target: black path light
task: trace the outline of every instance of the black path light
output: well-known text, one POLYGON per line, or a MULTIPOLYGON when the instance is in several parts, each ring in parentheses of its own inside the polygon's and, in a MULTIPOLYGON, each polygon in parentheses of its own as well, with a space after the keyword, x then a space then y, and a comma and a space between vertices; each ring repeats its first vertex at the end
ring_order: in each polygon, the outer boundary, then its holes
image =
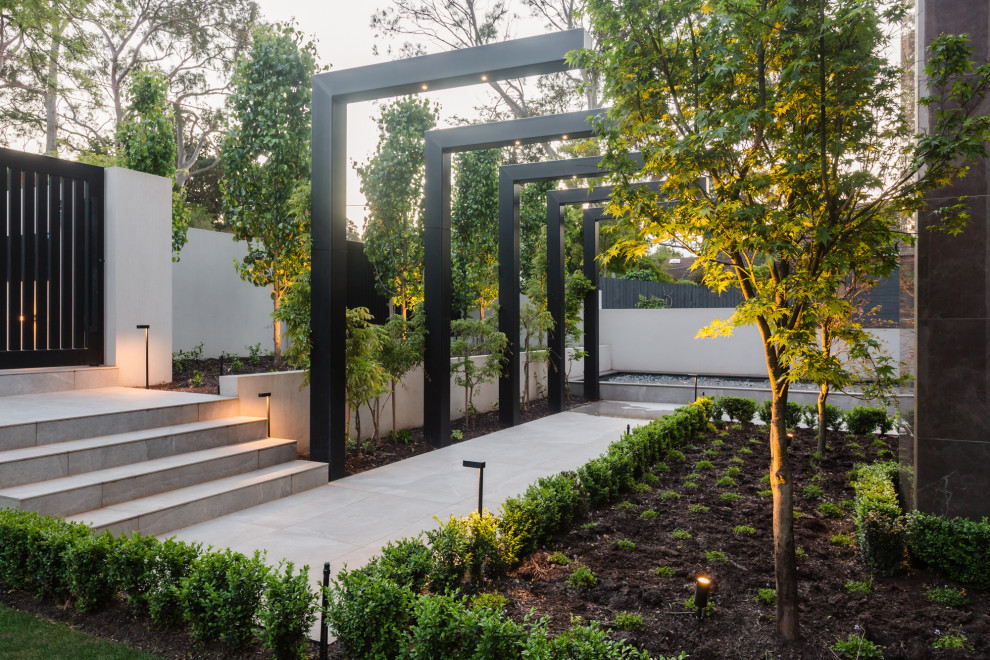
POLYGON ((486 462, 482 461, 477 461, 463 460, 463 466, 468 468, 479 469, 478 501, 478 513, 479 519, 482 515, 483 509, 483 478, 484 470, 486 466, 486 462))
MULTIPOLYGON (((449 364, 450 360, 451 272, 450 232, 451 210, 451 153, 494 148, 519 144, 529 144, 562 139, 565 134, 570 138, 590 137, 595 133, 590 121, 605 114, 605 109, 593 110, 428 131, 425 135, 424 294, 426 321, 424 404, 424 428, 426 439, 436 446, 447 446, 450 442, 449 408, 450 404, 449 364)), ((518 238, 507 252, 518 270, 518 238)), ((499 292, 500 301, 511 300, 514 294, 499 292)), ((512 287, 518 307, 518 282, 512 287)))
POLYGON ((150 389, 149 362, 149 339, 150 325, 146 324, 136 325, 136 329, 144 329, 145 347, 145 355, 146 389, 150 389))
MULTIPOLYGON (((313 77, 312 216, 312 276, 311 443, 312 459, 329 463, 329 479, 339 478, 345 475, 345 314, 347 283, 346 252, 346 139, 347 107, 350 103, 489 82, 571 70, 565 58, 567 52, 591 46, 583 28, 568 31, 319 74, 313 77)), ((449 443, 449 421, 445 438, 449 443)), ((445 245, 449 249, 449 228, 445 245)), ((439 442, 438 434, 431 440, 439 442)))
POLYGON ((696 581, 695 603, 697 614, 699 620, 703 618, 709 599, 710 590, 712 583, 712 579, 705 576, 697 576, 696 581))

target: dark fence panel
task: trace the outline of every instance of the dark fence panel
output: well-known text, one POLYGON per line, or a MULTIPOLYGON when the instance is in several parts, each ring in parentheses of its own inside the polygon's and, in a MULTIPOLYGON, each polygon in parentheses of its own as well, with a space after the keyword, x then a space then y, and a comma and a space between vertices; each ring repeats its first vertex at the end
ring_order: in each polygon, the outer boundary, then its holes
POLYGON ((103 215, 104 175, 103 168, 0 148, 0 272, 4 278, 0 298, 0 369, 101 364, 104 360, 104 220, 103 215))
POLYGON ((346 304, 348 308, 366 307, 374 317, 376 323, 383 323, 388 320, 389 312, 389 300, 377 292, 375 285, 375 273, 374 268, 365 254, 362 242, 347 240, 347 300, 346 304))
MULTIPOLYGON (((603 309, 634 309, 642 296, 646 298, 656 297, 665 301, 670 308, 734 308, 743 300, 739 290, 728 290, 720 295, 711 291, 706 287, 686 284, 653 282, 610 278, 602 278, 600 282, 603 309)), ((883 279, 858 302, 860 309, 866 310, 865 314, 857 315, 857 319, 867 327, 897 327, 900 316, 900 273, 896 271, 888 278, 883 279)))

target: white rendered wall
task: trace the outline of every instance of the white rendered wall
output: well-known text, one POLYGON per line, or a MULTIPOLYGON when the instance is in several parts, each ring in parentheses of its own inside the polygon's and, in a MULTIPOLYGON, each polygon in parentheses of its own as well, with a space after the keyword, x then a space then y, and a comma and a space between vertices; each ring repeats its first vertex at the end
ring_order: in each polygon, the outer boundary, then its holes
POLYGON ((243 356, 248 353, 245 347, 260 343, 263 351, 271 351, 273 346, 272 303, 270 290, 241 280, 234 265, 234 260, 241 261, 248 251, 244 241, 234 241, 231 234, 198 229, 188 229, 188 241, 181 251, 180 260, 172 265, 172 283, 173 289, 172 310, 175 321, 173 350, 190 350, 203 343, 204 357, 218 357, 222 352, 243 356))
POLYGON ((110 168, 105 171, 105 233, 106 253, 105 272, 106 364, 118 367, 120 386, 139 386, 145 384, 145 331, 136 329, 138 324, 149 324, 149 380, 153 384, 171 381, 172 330, 171 185, 170 179, 121 168, 110 168))
MULTIPOLYGON (((767 374, 762 344, 759 333, 755 326, 734 329, 731 337, 696 338, 698 331, 716 319, 729 318, 732 309, 600 309, 600 341, 611 346, 611 368, 620 371, 746 376, 766 378, 767 374)), ((900 329, 870 329, 869 332, 879 338, 887 352, 896 360, 901 359, 900 329)))

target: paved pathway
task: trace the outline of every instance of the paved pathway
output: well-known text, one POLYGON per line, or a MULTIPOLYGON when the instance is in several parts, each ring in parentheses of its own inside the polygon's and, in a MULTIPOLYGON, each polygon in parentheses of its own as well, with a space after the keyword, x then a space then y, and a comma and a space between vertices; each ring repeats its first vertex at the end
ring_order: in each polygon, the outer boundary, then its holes
POLYGON ((246 553, 266 549, 269 563, 290 559, 298 566, 309 564, 314 585, 319 581, 324 562, 329 561, 334 572, 346 564, 352 568, 361 566, 388 541, 412 536, 436 525, 435 516, 446 520, 451 514, 464 515, 477 508, 478 471, 462 467, 462 460, 486 461, 484 506, 494 511, 508 497, 519 494, 540 477, 575 468, 603 452, 629 425, 643 424, 643 418, 658 416, 675 408, 670 404, 611 404, 587 406, 584 412, 570 412, 554 415, 332 482, 328 485, 179 530, 169 536, 246 553))

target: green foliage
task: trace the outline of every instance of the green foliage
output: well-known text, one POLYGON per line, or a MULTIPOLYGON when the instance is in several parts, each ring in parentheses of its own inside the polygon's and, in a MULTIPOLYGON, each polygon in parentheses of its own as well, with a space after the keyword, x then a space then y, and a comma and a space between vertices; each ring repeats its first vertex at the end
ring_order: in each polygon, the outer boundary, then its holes
MULTIPOLYGON (((224 177, 221 183, 225 226, 231 229, 235 239, 247 242, 247 255, 235 265, 242 279, 255 285, 270 288, 275 313, 292 283, 306 270, 309 262, 311 221, 308 204, 298 200, 309 195, 311 79, 316 69, 316 48, 312 42, 305 42, 303 34, 283 24, 255 28, 250 50, 238 63, 232 79, 232 93, 228 98, 229 122, 221 150, 224 166, 224 177)), ((277 366, 281 361, 280 322, 276 319, 274 349, 277 366)))
POLYGON ((375 153, 365 165, 356 167, 361 183, 361 191, 367 201, 368 216, 363 236, 364 251, 376 272, 376 286, 380 293, 390 298, 400 311, 399 316, 406 319, 422 298, 423 242, 423 191, 425 167, 423 133, 436 125, 437 106, 431 106, 428 100, 409 96, 384 105, 377 120, 379 137, 375 153))
POLYGON ((932 646, 934 650, 959 650, 971 654, 975 652, 975 647, 968 643, 966 636, 960 632, 957 633, 947 633, 939 636, 933 641, 932 646))
POLYGON ((293 574, 294 565, 289 562, 269 575, 264 591, 264 603, 259 613, 259 619, 264 629, 264 642, 266 647, 272 650, 277 658, 305 658, 309 632, 316 619, 316 596, 310 589, 308 575, 308 567, 304 567, 298 573, 293 574))
POLYGON ((682 451, 674 449, 668 452, 667 456, 668 460, 675 461, 683 462, 687 458, 682 451))
POLYGON ((844 517, 845 513, 840 507, 831 502, 822 502, 817 508, 818 512, 826 518, 834 518, 836 519, 844 517))
POLYGON ((645 630, 645 625, 642 616, 636 613, 618 612, 613 619, 613 626, 618 629, 633 632, 641 632, 645 630))
POLYGON ((872 575, 869 581, 849 581, 845 583, 845 589, 850 593, 865 595, 868 595, 872 593, 873 580, 872 575))
POLYGON ((810 500, 819 499, 824 496, 824 490, 822 487, 815 485, 808 485, 803 488, 802 493, 803 497, 810 500))
POLYGON ((845 423, 850 433, 859 436, 865 436, 878 432, 884 434, 891 429, 893 424, 885 409, 857 406, 845 413, 845 423))
POLYGON ((429 576, 430 588, 437 593, 450 593, 459 588, 466 574, 476 586, 483 578, 496 579, 504 575, 513 556, 511 547, 507 544, 505 534, 500 538, 494 516, 486 510, 480 515, 475 511, 465 517, 452 516, 434 529, 426 532, 433 554, 433 562, 429 576))
POLYGON ((506 335, 497 330, 496 317, 491 315, 486 319, 475 319, 471 318, 459 319, 451 322, 451 355, 454 359, 450 368, 456 384, 464 389, 464 411, 466 424, 473 424, 476 409, 473 402, 475 391, 479 385, 491 382, 500 375, 507 342, 506 335), (473 355, 480 355, 479 362, 472 359, 473 355))
POLYGON ((903 563, 904 557, 906 528, 899 503, 895 484, 899 465, 895 462, 872 464, 860 467, 853 485, 856 494, 855 518, 859 543, 864 560, 875 571, 884 575, 896 573, 903 563))
POLYGON ((694 513, 707 513, 711 510, 707 506, 700 504, 695 504, 688 507, 689 512, 694 513))
POLYGON ((758 603, 770 606, 776 606, 777 597, 776 590, 769 588, 760 588, 754 600, 758 603))
POLYGON ((675 571, 672 567, 668 566, 658 566, 654 568, 654 572, 658 577, 665 578, 671 578, 675 576, 675 571))
POLYGON ((713 463, 708 460, 702 460, 695 463, 695 468, 700 470, 703 469, 713 469, 714 467, 713 463))
MULTIPOLYGON (((642 483, 653 486, 659 484, 660 480, 656 475, 651 472, 647 472, 642 475, 641 479, 642 483)), ((654 466, 653 469, 657 470, 659 466, 654 466)), ((666 468, 666 465, 663 466, 666 468)))
POLYGON ((598 584, 598 579, 591 570, 584 566, 578 566, 567 579, 567 584, 572 587, 577 588, 584 588, 594 586, 598 584))
POLYGON ((761 490, 757 492, 757 495, 762 498, 768 498, 772 497, 773 492, 772 489, 767 489, 765 490, 761 490))
POLYGON ((724 552, 718 551, 705 551, 704 555, 707 562, 712 563, 727 563, 728 559, 724 552))
POLYGON ((757 402, 752 399, 740 397, 719 397, 718 401, 726 414, 734 421, 744 423, 752 422, 757 410, 757 402))
POLYGON ((730 492, 725 492, 720 495, 720 500, 727 502, 733 502, 737 501, 742 498, 738 493, 730 492))
POLYGON ((882 660, 883 654, 881 647, 859 635, 855 634, 850 634, 846 640, 839 640, 829 647, 835 653, 842 658, 846 658, 850 660, 882 660))
POLYGON ((716 486, 723 487, 733 487, 737 485, 735 480, 732 477, 726 476, 721 478, 716 482, 716 486))
POLYGON ((557 531, 574 520, 583 508, 582 498, 574 473, 564 473, 549 477, 542 478, 530 486, 522 496, 507 498, 500 511, 499 530, 509 545, 510 554, 514 557, 520 557, 531 552, 548 539, 557 531))
POLYGON ((751 535, 755 534, 756 530, 752 527, 747 525, 739 525, 733 528, 733 533, 737 535, 743 535, 741 534, 751 535))
POLYGON ((950 518, 914 511, 906 516, 907 538, 911 557, 931 570, 944 574, 956 581, 983 589, 990 589, 990 523, 985 517, 979 522, 962 518, 950 518))
POLYGON ((455 154, 453 160, 453 186, 451 206, 451 239, 452 261, 454 271, 455 309, 459 316, 465 316, 469 309, 477 310, 483 315, 497 297, 498 291, 497 265, 498 259, 498 167, 501 163, 501 151, 497 149, 468 151, 455 154), (458 300, 465 306, 459 307, 458 300))
POLYGON ((830 540, 833 544, 845 547, 851 547, 856 544, 852 536, 847 534, 838 534, 832 536, 830 540))
POLYGON ((616 543, 617 548, 624 551, 631 551, 635 549, 637 545, 633 541, 626 539, 618 539, 616 543))
POLYGON ((635 505, 627 500, 624 500, 615 505, 615 508, 618 509, 627 510, 635 508, 635 505))
POLYGON ((192 570, 201 554, 200 544, 188 544, 170 538, 162 542, 155 557, 153 573, 156 579, 148 597, 150 615, 155 624, 162 627, 175 627, 183 622, 185 610, 183 583, 192 570))
POLYGON ((204 376, 203 371, 195 370, 189 380, 189 385, 192 387, 201 387, 204 382, 204 376))
POLYGON ((667 490, 660 493, 659 497, 663 500, 673 500, 675 501, 681 498, 680 494, 675 491, 671 490, 667 490))
POLYGON ((98 535, 93 534, 81 535, 65 549, 65 561, 69 591, 76 601, 76 605, 79 610, 85 612, 104 608, 115 600, 119 586, 115 573, 107 569, 116 553, 118 542, 108 531, 98 535))
POLYGON ((926 596, 931 602, 951 607, 961 607, 969 602, 964 590, 959 590, 949 587, 935 587, 926 592, 926 596))
POLYGON ((738 450, 740 454, 749 455, 753 453, 751 449, 747 447, 742 447, 738 450))
POLYGON ((684 530, 674 530, 672 533, 673 538, 680 540, 688 540, 692 538, 692 535, 688 531, 684 530))
MULTIPOLYGON (((698 607, 695 603, 695 599, 693 595, 682 604, 687 611, 697 611, 698 607)), ((704 615, 709 616, 714 615, 717 609, 713 601, 709 600, 705 606, 704 615)))
POLYGON ((569 565, 570 561, 564 553, 560 551, 556 551, 547 556, 547 560, 549 563, 561 566, 565 566, 569 565))
POLYGON ((640 514, 640 518, 646 520, 653 520, 657 518, 659 514, 653 509, 649 509, 644 511, 640 514))
POLYGON ((348 407, 356 413, 356 431, 354 435, 358 440, 361 436, 360 421, 360 408, 387 391, 387 373, 377 359, 380 346, 380 335, 373 323, 373 318, 367 308, 346 309, 347 330, 345 347, 345 393, 348 407))
POLYGON ((666 309, 670 307, 670 303, 667 299, 652 295, 648 297, 639 294, 639 300, 634 304, 634 308, 639 309, 666 309))
POLYGON ((228 550, 205 554, 197 559, 181 586, 186 618, 190 625, 192 637, 203 642, 223 641, 231 650, 240 651, 247 647, 253 639, 256 615, 260 607, 270 570, 265 564, 263 555, 257 550, 252 558, 228 550))
POLYGON ((352 657, 397 658, 401 650, 403 636, 410 622, 415 595, 407 586, 400 585, 388 578, 373 577, 360 570, 349 570, 345 568, 333 576, 327 595, 326 619, 332 634, 338 638, 343 651, 352 657))

